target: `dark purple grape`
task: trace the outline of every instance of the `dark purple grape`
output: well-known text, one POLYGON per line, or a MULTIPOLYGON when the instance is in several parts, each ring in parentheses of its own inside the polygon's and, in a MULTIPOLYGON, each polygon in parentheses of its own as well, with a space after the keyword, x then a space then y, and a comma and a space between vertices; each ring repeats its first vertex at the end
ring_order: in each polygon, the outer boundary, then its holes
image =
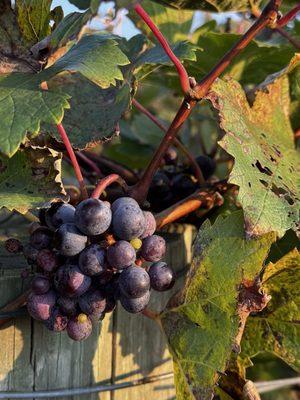
POLYGON ((161 259, 164 255, 166 250, 166 243, 164 239, 160 236, 156 235, 152 235, 144 239, 143 242, 141 249, 141 256, 147 261, 155 262, 161 260, 161 259))
POLYGON ((96 289, 92 289, 87 292, 82 296, 79 299, 79 306, 82 312, 86 314, 93 320, 99 320, 99 319, 103 313, 106 307, 106 299, 104 295, 101 291, 96 289))
POLYGON ((143 212, 145 219, 145 228, 143 234, 139 237, 142 239, 143 239, 149 236, 153 235, 156 229, 156 221, 154 216, 151 212, 147 211, 143 211, 143 212))
POLYGON ((78 297, 84 294, 89 288, 91 284, 91 278, 83 274, 79 267, 71 264, 67 264, 67 265, 60 267, 56 273, 54 279, 54 283, 57 290, 61 295, 65 296, 74 297, 78 297))
POLYGON ((49 209, 45 211, 45 221, 48 227, 55 230, 56 229, 63 224, 68 223, 74 223, 74 219, 75 209, 72 205, 66 203, 60 202, 56 203, 53 203, 49 209))
POLYGON ((164 195, 170 192, 170 181, 168 177, 164 172, 160 171, 158 171, 154 176, 150 186, 150 192, 155 195, 164 195))
POLYGON ((75 315, 77 311, 77 300, 72 298, 62 296, 57 299, 57 304, 59 308, 63 314, 69 317, 71 317, 75 315))
POLYGON ((216 167, 217 165, 214 159, 205 155, 201 155, 196 158, 196 161, 200 168, 204 178, 207 179, 212 175, 215 173, 216 167))
POLYGON ((79 314, 78 316, 74 317, 68 322, 67 329, 68 336, 72 339, 76 341, 79 341, 84 340, 90 336, 92 332, 92 323, 88 316, 84 314, 79 314))
POLYGON ((126 311, 130 313, 138 313, 144 310, 147 306, 149 302, 150 298, 150 291, 147 291, 142 297, 136 298, 129 298, 125 296, 121 296, 120 299, 121 304, 126 311))
POLYGON ((133 264, 136 259, 136 254, 135 250, 131 245, 131 244, 126 241, 122 240, 118 241, 113 245, 108 248, 107 253, 107 258, 108 262, 111 266, 112 267, 118 269, 122 269, 127 267, 133 264))
POLYGON ((30 243, 35 249, 40 250, 51 247, 53 237, 53 233, 48 228, 44 227, 39 227, 31 234, 30 239, 30 243))
POLYGON ((92 244, 84 249, 80 254, 79 259, 79 267, 83 273, 89 276, 94 276, 102 274, 106 271, 107 264, 106 259, 106 251, 97 244, 92 244))
POLYGON ((60 253, 61 254, 69 257, 74 256, 80 253, 85 247, 87 243, 87 237, 82 233, 79 230, 74 224, 68 223, 60 226, 55 233, 55 246, 60 253))
POLYGON ((34 294, 41 295, 47 293, 50 289, 50 283, 49 279, 45 276, 41 275, 36 275, 33 279, 31 283, 31 287, 34 294))
POLYGON ((164 262, 159 262, 153 263, 150 267, 148 271, 150 278, 151 287, 155 290, 160 292, 169 290, 170 289, 174 286, 175 280, 175 274, 173 270, 164 262))
POLYGON ((105 232, 109 227, 111 223, 112 215, 110 207, 108 207, 107 203, 97 199, 90 198, 83 201, 76 207, 75 216, 75 222, 77 227, 84 233, 89 236, 94 236, 99 235, 105 232))
POLYGON ((166 151, 164 156, 164 160, 167 165, 171 165, 176 164, 177 158, 178 160, 178 155, 177 150, 173 147, 169 147, 167 151, 166 151))
POLYGON ((171 185, 172 183, 172 191, 176 197, 180 198, 185 197, 193 193, 197 189, 197 185, 196 183, 190 175, 181 173, 181 174, 176 175, 172 180, 171 185))
POLYGON ((58 259, 56 254, 51 250, 47 249, 39 250, 36 261, 38 266, 45 272, 50 273, 57 269, 58 265, 58 259))
POLYGON ((116 301, 114 297, 110 296, 109 295, 106 299, 106 306, 104 312, 105 313, 109 313, 113 311, 116 307, 116 301))
POLYGON ((27 303, 27 308, 29 313, 34 319, 42 321, 49 319, 52 310, 55 305, 56 301, 56 295, 54 291, 50 291, 45 294, 39 295, 32 293, 28 296, 27 303))
POLYGON ((142 235, 144 231, 145 227, 145 219, 142 211, 139 206, 132 204, 127 204, 129 205, 119 206, 113 213, 113 217, 112 222, 113 230, 116 236, 120 239, 129 241, 142 235))
POLYGON ((21 243, 18 239, 12 238, 11 238, 5 241, 5 249, 10 253, 17 254, 15 253, 20 253, 23 249, 23 247, 21 243))
POLYGON ((143 268, 132 266, 125 269, 120 275, 118 282, 121 292, 126 296, 130 298, 137 298, 143 296, 150 288, 150 279, 148 274, 143 268))
POLYGON ((68 322, 68 317, 64 315, 63 314, 58 308, 54 308, 51 313, 49 319, 45 321, 45 326, 50 330, 56 332, 60 332, 65 330, 67 326, 68 322))
POLYGON ((111 206, 111 209, 113 213, 120 207, 122 208, 122 207, 130 205, 134 205, 133 206, 138 208, 139 206, 137 202, 133 198, 129 197, 121 197, 114 201, 111 206))
POLYGON ((23 254, 27 261, 30 265, 34 264, 36 262, 39 251, 29 244, 28 244, 23 247, 23 254))

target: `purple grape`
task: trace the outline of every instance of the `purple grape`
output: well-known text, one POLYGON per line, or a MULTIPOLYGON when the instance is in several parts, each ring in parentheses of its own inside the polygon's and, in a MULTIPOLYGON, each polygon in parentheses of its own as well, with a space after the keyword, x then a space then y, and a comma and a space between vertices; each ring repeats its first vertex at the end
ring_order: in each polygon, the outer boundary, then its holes
POLYGON ((106 299, 104 295, 101 291, 96 289, 92 289, 87 292, 82 296, 79 299, 79 306, 82 312, 86 314, 93 320, 99 320, 99 319, 103 313, 106 307, 106 299))
POLYGON ((120 275, 118 282, 122 294, 130 298, 137 298, 143 296, 150 288, 150 279, 148 274, 143 268, 132 266, 125 269, 120 275))
POLYGON ((164 262, 156 262, 151 265, 148 271, 150 278, 151 287, 155 290, 160 292, 169 290, 170 289, 174 286, 175 280, 175 274, 173 270, 164 262))
POLYGON ((85 247, 87 243, 87 237, 79 231, 77 227, 74 224, 68 223, 60 226, 55 234, 55 246, 60 253, 61 254, 69 257, 74 256, 80 253, 85 247))
POLYGON ((23 247, 21 243, 18 239, 13 238, 9 238, 9 239, 5 241, 5 249, 10 253, 16 254, 21 252, 23 249, 23 247))
POLYGON ((217 165, 214 159, 205 155, 201 155, 196 158, 196 161, 200 168, 204 178, 206 180, 212 175, 215 173, 216 167, 217 165))
POLYGON ((60 267, 56 273, 54 279, 54 283, 57 290, 61 295, 65 296, 74 297, 78 297, 84 294, 89 288, 91 284, 91 278, 83 274, 77 265, 67 264, 67 265, 60 267))
POLYGON ((84 314, 79 314, 78 316, 74 317, 68 322, 67 329, 68 336, 72 339, 76 341, 80 341, 84 340, 90 336, 92 332, 92 323, 90 319, 84 314))
POLYGON ((164 172, 160 171, 158 171, 154 176, 150 186, 150 193, 156 196, 157 195, 165 195, 169 193, 170 191, 170 181, 168 177, 164 172))
POLYGON ((60 202, 56 203, 53 203, 49 209, 45 211, 45 221, 48 227, 55 230, 55 229, 59 228, 60 225, 67 223, 74 223, 74 219, 75 209, 72 205, 65 203, 60 202))
POLYGON ((31 283, 31 287, 34 294, 41 295, 47 293, 50 289, 50 283, 49 279, 45 276, 41 275, 36 275, 33 279, 31 283))
POLYGON ((151 212, 147 211, 143 211, 143 212, 145 219, 145 228, 143 234, 139 237, 142 239, 144 239, 149 236, 153 235, 156 230, 156 221, 154 216, 151 212))
POLYGON ((108 205, 100 200, 91 198, 81 202, 76 208, 75 215, 75 222, 77 227, 84 233, 89 236, 94 236, 99 235, 105 232, 109 227, 111 223, 112 217, 111 209, 107 206, 108 205))
POLYGON ((81 251, 79 258, 79 267, 84 274, 90 276, 94 276, 102 274, 106 271, 106 251, 97 244, 93 244, 81 251))
POLYGON ((35 249, 40 250, 51 247, 53 237, 53 233, 48 228, 44 227, 39 227, 31 234, 30 239, 30 243, 35 249))
POLYGON ((131 244, 126 241, 122 240, 120 240, 113 245, 108 248, 107 253, 107 259, 110 265, 114 268, 118 269, 122 269, 127 267, 133 264, 136 259, 136 254, 135 250, 131 245, 131 244))
POLYGON ((68 317, 64 315, 61 312, 58 308, 54 308, 51 313, 49 319, 45 321, 45 326, 50 330, 56 332, 60 332, 65 330, 67 326, 68 322, 68 317))
POLYGON ((169 147, 164 156, 165 163, 168 165, 171 165, 176 164, 176 163, 178 156, 177 150, 173 147, 169 147))
POLYGON ((39 295, 32 293, 28 296, 27 303, 27 308, 29 313, 34 319, 42 321, 49 319, 52 310, 55 305, 56 301, 56 295, 54 291, 50 291, 45 294, 39 295))
POLYGON ((138 313, 144 310, 147 306, 149 302, 150 298, 150 291, 147 291, 142 297, 136 298, 128 298, 125 296, 121 296, 120 300, 121 304, 126 311, 130 313, 138 313))
POLYGON ((27 261, 30 265, 34 264, 36 262, 39 251, 29 244, 28 244, 23 247, 23 254, 27 261))
POLYGON ((72 298, 62 296, 57 299, 57 304, 59 308, 63 314, 69 317, 71 317, 75 315, 77 311, 77 300, 72 298))
POLYGON ((164 255, 166 250, 166 244, 165 240, 161 237, 157 235, 153 235, 144 239, 143 242, 141 249, 141 254, 143 258, 147 261, 155 262, 160 260, 164 255))
POLYGON ((36 261, 37 261, 37 265, 45 272, 50 273, 57 269, 58 265, 58 259, 55 253, 51 250, 47 249, 44 249, 39 251, 36 261))
POLYGON ((144 231, 145 227, 145 220, 144 215, 141 209, 137 206, 133 204, 127 204, 129 205, 119 206, 113 213, 113 217, 112 222, 113 230, 116 236, 120 239, 129 241, 142 235, 144 231))
POLYGON ((111 206, 111 209, 113 213, 119 208, 123 208, 125 206, 132 205, 135 207, 139 208, 139 206, 137 202, 133 198, 129 197, 121 197, 114 201, 111 206))
POLYGON ((114 275, 114 272, 111 270, 106 270, 105 272, 98 276, 93 277, 93 281, 96 286, 103 286, 109 283, 112 279, 114 275))

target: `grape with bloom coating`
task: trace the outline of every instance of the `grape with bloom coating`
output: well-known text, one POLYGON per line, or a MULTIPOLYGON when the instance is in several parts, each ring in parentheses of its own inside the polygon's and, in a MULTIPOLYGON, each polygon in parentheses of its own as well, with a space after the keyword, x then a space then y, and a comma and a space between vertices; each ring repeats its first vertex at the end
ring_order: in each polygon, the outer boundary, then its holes
POLYGON ((67 316, 70 317, 74 316, 76 314, 77 310, 77 299, 62 296, 57 299, 57 305, 62 313, 67 316))
POLYGON ((55 245, 60 254, 69 257, 74 256, 80 253, 85 247, 87 243, 87 237, 81 232, 79 230, 74 224, 68 223, 60 226, 55 234, 55 245))
POLYGON ((147 261, 154 262, 161 260, 161 259, 164 255, 166 250, 166 243, 164 239, 158 235, 153 235, 148 237, 143 240, 143 244, 141 248, 141 254, 143 258, 147 261))
POLYGON ((45 321, 45 326, 50 330, 56 332, 60 332, 65 330, 67 326, 68 321, 68 317, 62 314, 60 310, 58 308, 54 308, 51 312, 49 319, 45 321))
POLYGON ((56 295, 54 291, 50 291, 44 294, 40 295, 39 295, 32 293, 28 296, 27 303, 27 309, 30 315, 35 319, 40 321, 44 321, 48 319, 50 316, 52 310, 55 305, 56 301, 56 295))
POLYGON ((121 304, 126 311, 130 313, 138 313, 144 310, 147 306, 149 302, 150 298, 150 291, 147 291, 144 295, 138 298, 129 298, 123 295, 120 298, 120 300, 121 304))
POLYGON ((45 221, 48 227, 55 230, 55 229, 59 228, 60 225, 67 223, 74 223, 74 219, 75 209, 72 205, 66 203, 60 202, 56 203, 53 203, 50 208, 45 211, 45 221))
POLYGON ((110 265, 114 268, 118 269, 122 269, 127 267, 133 264, 136 258, 136 254, 134 249, 131 245, 131 244, 126 241, 122 240, 120 240, 113 245, 108 248, 107 253, 107 259, 110 265))
POLYGON ((143 212, 145 219, 145 226, 143 234, 139 237, 142 239, 144 239, 149 236, 153 235, 156 230, 156 221, 154 216, 151 212, 147 211, 143 211, 143 212))
POLYGON ((74 297, 78 297, 85 293, 89 288, 91 284, 91 278, 83 274, 77 265, 67 264, 67 265, 60 267, 56 273, 54 279, 54 283, 57 291, 61 294, 65 296, 74 297))
POLYGON ((36 262, 37 260, 37 265, 45 272, 50 273, 54 271, 58 266, 58 260, 56 255, 52 250, 48 249, 43 249, 38 252, 36 262))
POLYGON ((151 287, 155 290, 160 292, 169 290, 170 289, 174 286, 175 280, 175 274, 173 270, 164 262, 159 262, 153 263, 150 267, 148 271, 150 278, 151 287))
POLYGON ((50 282, 48 278, 42 275, 36 275, 33 279, 31 283, 31 287, 34 294, 40 295, 44 294, 48 292, 50 288, 50 282))
POLYGON ((87 292, 82 296, 79 299, 79 305, 81 310, 86 314, 93 320, 99 320, 99 319, 102 315, 106 307, 106 300, 104 295, 101 291, 96 289, 92 289, 87 292))
POLYGON ((84 249, 80 254, 79 259, 79 267, 83 273, 89 276, 94 276, 102 274, 106 271, 106 264, 107 266, 106 257, 106 251, 97 244, 92 244, 84 249))
POLYGON ((125 269, 120 275, 118 282, 121 292, 126 296, 130 298, 135 298, 142 297, 150 288, 150 279, 148 274, 143 268, 132 266, 125 269))
POLYGON ((111 210, 107 202, 103 202, 98 199, 89 198, 89 199, 84 200, 76 207, 75 216, 75 222, 77 227, 84 233, 89 236, 94 236, 99 235, 105 232, 109 227, 111 223, 112 217, 111 210))
POLYGON ((79 315, 70 319, 67 326, 67 330, 68 336, 72 339, 76 341, 81 341, 86 339, 91 335, 92 331, 92 323, 90 319, 87 315, 83 314, 79 314, 79 315))
POLYGON ((45 249, 51 247, 53 237, 53 233, 48 228, 44 227, 39 227, 31 234, 30 239, 30 245, 34 247, 35 249, 40 250, 45 249))
POLYGON ((139 205, 136 200, 130 197, 123 197, 119 198, 112 203, 111 209, 113 213, 119 208, 123 208, 125 206, 132 205, 135 207, 139 208, 139 205))
POLYGON ((133 204, 129 204, 124 206, 119 206, 113 213, 112 224, 113 230, 116 236, 120 239, 129 241, 135 238, 139 237, 143 234, 145 227, 145 220, 144 215, 140 207, 133 204))

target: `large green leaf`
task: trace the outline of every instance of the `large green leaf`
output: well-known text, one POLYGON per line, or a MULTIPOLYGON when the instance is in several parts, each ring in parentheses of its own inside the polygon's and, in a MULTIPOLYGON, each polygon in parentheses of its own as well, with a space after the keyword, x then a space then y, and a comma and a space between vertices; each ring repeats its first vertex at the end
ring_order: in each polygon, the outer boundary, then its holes
POLYGON ((17 13, 17 20, 23 37, 26 41, 29 46, 41 40, 49 34, 51 30, 50 25, 50 12, 52 0, 16 0, 15 5, 17 13))
MULTIPOLYGON (((183 290, 171 300, 168 307, 161 316, 161 320, 175 364, 175 380, 178 400, 197 399, 206 400, 211 399, 219 372, 224 372, 232 351, 237 351, 238 345, 235 341, 239 330, 240 319, 239 314, 244 307, 248 307, 248 311, 255 307, 250 298, 241 296, 245 287, 251 286, 260 272, 274 237, 271 233, 256 239, 246 240, 244 232, 242 212, 238 211, 224 218, 220 216, 212 227, 208 221, 201 228, 195 241, 193 261, 183 290)), ((261 297, 263 307, 264 295, 257 295, 261 297)))
MULTIPOLYGON (((59 76, 50 84, 50 88, 63 91, 71 96, 70 104, 71 108, 65 111, 64 120, 64 126, 71 142, 74 147, 82 149, 108 139, 115 131, 116 126, 123 114, 130 106, 130 89, 128 84, 118 87, 106 89, 102 89, 83 78, 75 74, 75 75, 67 75, 59 76)), ((52 126, 51 133, 59 140, 61 140, 57 133, 56 128, 52 126)))
POLYGON ((197 10, 218 12, 231 11, 245 11, 249 9, 251 5, 259 4, 262 1, 258 1, 240 0, 151 0, 160 3, 166 6, 172 7, 178 9, 190 9, 197 10))
POLYGON ((20 144, 24 142, 27 133, 36 134, 39 132, 41 121, 58 124, 63 119, 63 110, 68 107, 67 99, 70 97, 66 94, 55 93, 51 91, 44 91, 40 89, 37 83, 37 75, 27 74, 15 73, 10 75, 0 77, 0 118, 1 122, 0 129, 0 152, 10 156, 14 155, 20 144))
POLYGON ((77 7, 77 8, 85 10, 83 9, 86 9, 91 8, 91 9, 94 13, 97 12, 98 9, 101 1, 99 0, 70 0, 68 1, 77 7))
POLYGON ((270 352, 281 358, 288 364, 296 370, 300 371, 300 295, 299 291, 300 279, 300 256, 296 249, 287 254, 275 264, 270 263, 266 268, 263 277, 263 286, 271 297, 271 300, 262 312, 252 315, 248 318, 242 342, 241 358, 251 358, 261 352, 270 352))
MULTIPOLYGON (((167 39, 172 43, 182 40, 186 40, 191 30, 193 19, 194 12, 188 11, 183 11, 179 12, 155 3, 149 0, 143 0, 143 7, 160 30, 167 39)), ((132 9, 129 14, 129 15, 139 29, 153 40, 154 43, 156 40, 152 34, 151 30, 148 27, 132 9)))
POLYGON ((0 178, 0 190, 1 194, 0 201, 0 208, 5 207, 9 210, 15 210, 21 213, 25 213, 31 209, 42 207, 53 200, 65 198, 65 193, 62 187, 61 180, 61 155, 51 149, 35 147, 29 147, 24 150, 20 150, 10 159, 3 157, 0 160, 0 167, 1 171, 0 178))
POLYGON ((296 229, 299 222, 299 155, 295 149, 294 136, 289 119, 289 85, 287 77, 282 77, 266 87, 266 91, 257 91, 255 101, 252 107, 248 104, 245 93, 237 82, 231 79, 217 81, 213 86, 208 97, 219 112, 221 128, 227 133, 219 144, 236 159, 229 181, 239 186, 239 199, 245 214, 246 230, 249 235, 259 235, 272 231, 277 232, 280 237, 290 228, 296 229))
MULTIPOLYGON (((268 75, 274 73, 283 68, 288 64, 294 53, 292 48, 288 46, 278 46, 262 44, 253 40, 233 61, 227 68, 225 72, 229 75, 243 84, 253 84, 262 82, 268 75)), ((241 36, 236 34, 225 33, 207 32, 199 37, 198 43, 199 49, 196 54, 196 62, 189 63, 189 73, 198 80, 208 73, 217 63, 226 52, 239 40, 241 36)))

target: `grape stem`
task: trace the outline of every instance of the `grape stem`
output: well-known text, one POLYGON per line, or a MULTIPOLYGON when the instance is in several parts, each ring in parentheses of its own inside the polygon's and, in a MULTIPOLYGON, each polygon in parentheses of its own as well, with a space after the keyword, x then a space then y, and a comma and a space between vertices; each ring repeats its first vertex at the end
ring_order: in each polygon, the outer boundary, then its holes
POLYGON ((91 198, 98 199, 108 186, 115 182, 118 182, 125 190, 127 189, 127 185, 125 181, 117 174, 111 174, 100 180, 94 190, 91 196, 91 198))
POLYGON ((189 78, 186 70, 171 48, 168 42, 161 32, 141 5, 138 4, 134 6, 135 12, 140 16, 150 29, 159 42, 170 59, 173 63, 177 70, 179 77, 182 89, 184 94, 187 95, 190 93, 191 89, 189 78))
POLYGON ((277 27, 283 27, 287 25, 291 20, 295 18, 298 12, 300 12, 300 3, 293 8, 286 14, 277 21, 277 27))
POLYGON ((169 147, 174 141, 180 129, 186 120, 190 115, 193 109, 198 102, 205 97, 214 81, 220 76, 236 56, 240 54, 256 35, 260 33, 264 28, 272 23, 276 20, 278 13, 278 8, 282 0, 271 0, 264 9, 259 17, 244 35, 240 39, 221 59, 216 65, 192 90, 193 93, 188 95, 183 101, 175 117, 160 144, 148 166, 144 172, 142 177, 137 184, 130 188, 129 195, 137 200, 140 204, 144 202, 147 196, 151 182, 155 173, 159 168, 165 153, 169 147))
POLYGON ((152 320, 157 321, 157 320, 159 316, 159 314, 147 308, 145 308, 141 313, 148 318, 152 320))
MULTIPOLYGON (((176 137, 174 141, 175 146, 180 149, 180 150, 186 157, 189 161, 194 171, 195 176, 199 184, 199 185, 203 185, 205 182, 201 169, 193 156, 177 137, 176 137)), ((167 132, 167 128, 148 110, 143 106, 135 99, 133 99, 132 104, 141 112, 145 115, 164 132, 166 133, 167 132)))
POLYGON ((92 171, 99 177, 104 176, 100 169, 94 161, 93 161, 84 154, 81 152, 77 152, 76 154, 79 159, 80 159, 91 168, 92 171))
MULTIPOLYGON (((57 125, 57 129, 62 140, 64 144, 69 156, 77 179, 82 193, 83 198, 87 198, 88 197, 88 193, 86 188, 84 182, 83 176, 78 162, 76 156, 69 139, 67 134, 61 122, 57 125)), ((48 87, 47 82, 42 82, 41 87, 44 90, 48 90, 48 87)))

